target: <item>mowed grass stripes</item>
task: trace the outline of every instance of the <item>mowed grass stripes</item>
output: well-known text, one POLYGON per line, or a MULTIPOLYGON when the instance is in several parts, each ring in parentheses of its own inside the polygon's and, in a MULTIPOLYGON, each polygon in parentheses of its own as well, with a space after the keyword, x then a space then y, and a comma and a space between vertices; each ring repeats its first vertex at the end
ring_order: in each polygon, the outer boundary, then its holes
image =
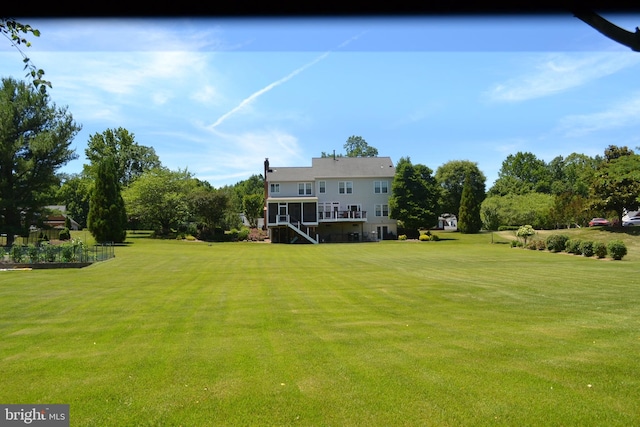
POLYGON ((488 235, 467 236, 456 233, 441 242, 392 242, 330 245, 222 244, 135 239, 127 246, 117 248, 116 258, 81 270, 0 272, 0 358, 2 373, 0 403, 70 403, 72 426, 141 426, 282 425, 347 426, 396 425, 534 425, 627 426, 640 424, 640 382, 637 356, 640 352, 640 265, 633 257, 617 262, 518 249, 491 243, 488 235))

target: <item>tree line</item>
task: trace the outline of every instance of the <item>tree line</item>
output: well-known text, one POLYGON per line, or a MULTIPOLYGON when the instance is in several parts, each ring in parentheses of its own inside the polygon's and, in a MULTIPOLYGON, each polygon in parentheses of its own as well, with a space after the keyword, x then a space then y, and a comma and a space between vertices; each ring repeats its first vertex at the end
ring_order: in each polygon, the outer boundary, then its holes
POLYGON ((408 157, 400 159, 397 165, 390 204, 391 213, 411 234, 421 227, 430 228, 436 223, 438 214, 449 213, 458 216, 458 227, 461 232, 472 233, 485 229, 496 230, 502 227, 515 227, 527 224, 539 229, 550 229, 586 226, 592 217, 606 217, 619 226, 625 212, 640 209, 640 156, 626 146, 608 145, 601 156, 591 157, 577 152, 564 157, 559 155, 548 163, 529 152, 520 152, 508 155, 502 163, 497 179, 485 193, 486 178, 474 162, 457 160, 448 162, 439 167, 434 174, 429 168, 423 165, 413 165, 408 157))
MULTIPOLYGON (((188 170, 171 170, 163 166, 153 148, 139 144, 132 133, 125 128, 108 129, 90 136, 85 153, 88 162, 78 174, 57 173, 61 167, 78 156, 69 146, 81 128, 66 109, 56 106, 45 91, 11 78, 3 78, 0 91, 0 229, 10 244, 14 235, 26 235, 31 225, 41 226, 46 216, 45 205, 66 205, 67 213, 82 227, 88 227, 99 241, 123 241, 125 229, 151 229, 165 235, 181 231, 208 240, 225 230, 241 227, 240 212, 254 227, 262 215, 264 203, 264 176, 256 174, 233 185, 216 188, 198 179, 188 170)), ((412 163, 410 157, 402 157, 397 163, 389 204, 390 213, 409 234, 437 225, 438 215, 449 213, 458 216, 458 230, 468 233, 526 224, 539 228, 558 228, 585 224, 594 216, 605 216, 620 221, 625 209, 633 210, 638 207, 640 188, 640 156, 627 147, 610 145, 602 155, 593 157, 575 152, 566 157, 558 156, 548 163, 529 152, 520 152, 507 156, 492 187, 486 192, 486 177, 475 162, 464 160, 449 161, 433 171, 425 165, 412 163)), ((348 157, 377 157, 378 151, 359 136, 348 137, 344 147, 348 157)))

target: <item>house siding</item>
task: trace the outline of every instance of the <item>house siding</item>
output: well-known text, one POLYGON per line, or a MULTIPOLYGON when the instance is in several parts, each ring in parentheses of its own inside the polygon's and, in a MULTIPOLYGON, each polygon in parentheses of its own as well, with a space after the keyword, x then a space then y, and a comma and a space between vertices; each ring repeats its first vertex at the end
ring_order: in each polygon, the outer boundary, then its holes
POLYGON ((282 230, 288 226, 283 220, 303 228, 320 242, 361 241, 379 240, 383 238, 395 238, 397 234, 397 221, 388 217, 388 206, 391 193, 391 183, 396 172, 389 157, 377 157, 373 158, 312 158, 312 167, 294 167, 270 168, 265 160, 266 223, 273 241, 292 241, 291 232, 282 230), (306 194, 307 184, 303 188, 305 194, 299 194, 300 183, 310 183, 311 194, 306 194), (376 216, 376 207, 386 206, 386 216, 376 216), (379 189, 386 188, 386 193, 375 193, 375 182, 383 182, 379 189), (278 192, 272 192, 272 184, 277 184, 278 192), (325 192, 319 192, 321 181, 325 192), (341 183, 344 190, 340 193, 341 183))

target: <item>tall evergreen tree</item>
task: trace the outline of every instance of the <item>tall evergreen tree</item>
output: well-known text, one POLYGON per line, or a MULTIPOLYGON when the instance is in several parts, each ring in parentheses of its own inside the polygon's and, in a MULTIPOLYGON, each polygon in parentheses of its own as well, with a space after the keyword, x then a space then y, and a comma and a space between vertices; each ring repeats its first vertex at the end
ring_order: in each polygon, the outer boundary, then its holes
POLYGON ((477 196, 474 193, 469 172, 467 173, 465 178, 460 203, 458 222, 458 228, 460 232, 470 234, 477 233, 481 230, 482 224, 480 213, 480 211, 482 200, 478 200, 477 196))
POLYGON ((127 216, 124 201, 121 195, 120 185, 117 177, 114 159, 111 157, 107 157, 99 163, 96 178, 95 185, 91 196, 88 217, 88 226, 89 230, 98 242, 114 242, 119 243, 124 242, 126 235, 127 216))
POLYGON ((59 185, 59 177, 55 174, 59 168, 77 157, 70 145, 81 127, 75 123, 71 114, 64 108, 59 108, 52 102, 47 94, 38 91, 30 85, 10 78, 2 78, 0 85, 0 231, 7 234, 7 244, 12 245, 15 235, 26 233, 29 227, 43 211, 45 206, 54 202, 54 188, 59 185))

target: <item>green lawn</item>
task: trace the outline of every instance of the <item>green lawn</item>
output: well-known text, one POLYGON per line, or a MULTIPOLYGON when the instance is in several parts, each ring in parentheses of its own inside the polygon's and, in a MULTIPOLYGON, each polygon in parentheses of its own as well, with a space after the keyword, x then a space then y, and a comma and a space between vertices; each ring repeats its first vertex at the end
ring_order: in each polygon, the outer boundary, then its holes
MULTIPOLYGON (((577 256, 510 248, 508 234, 486 234, 471 236, 442 232, 440 242, 401 241, 357 244, 283 245, 256 243, 207 243, 130 238, 126 246, 116 248, 116 258, 83 269, 16 271, 0 271, 0 403, 70 403, 72 426, 246 426, 250 425, 361 426, 640 426, 640 251, 633 236, 623 235, 630 243, 630 253, 621 261, 599 260, 577 256)), ((606 240, 621 237, 602 230, 589 230, 606 240)))

